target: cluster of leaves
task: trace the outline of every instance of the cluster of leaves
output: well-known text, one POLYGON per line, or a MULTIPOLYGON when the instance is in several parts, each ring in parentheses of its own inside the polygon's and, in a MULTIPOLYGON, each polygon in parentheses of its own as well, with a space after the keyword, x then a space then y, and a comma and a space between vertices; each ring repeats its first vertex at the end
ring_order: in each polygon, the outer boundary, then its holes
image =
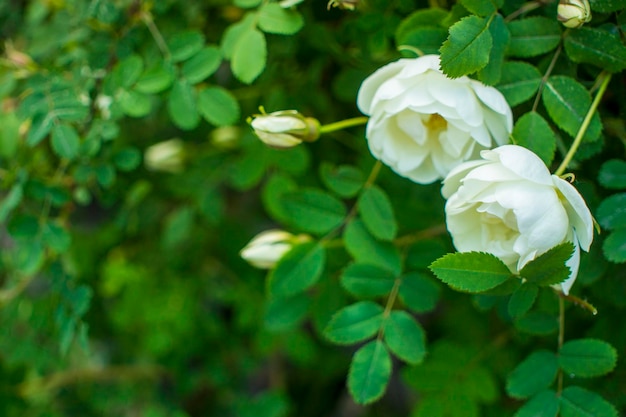
POLYGON ((464 0, 448 8, 446 2, 368 0, 351 13, 314 0, 298 3, 260 0, 34 1, 0 3, 0 33, 4 46, 0 74, 0 416, 124 415, 169 416, 289 416, 348 415, 342 388, 358 404, 378 403, 358 410, 363 415, 468 416, 616 416, 625 410, 624 367, 615 353, 626 349, 626 337, 618 329, 626 306, 623 263, 626 259, 624 209, 625 92, 616 75, 597 112, 592 115, 574 166, 582 190, 604 232, 582 263, 574 298, 565 301, 568 317, 566 329, 559 321, 558 301, 551 286, 566 278, 571 245, 561 245, 529 264, 515 277, 498 259, 484 253, 454 254, 443 224, 443 203, 438 186, 417 186, 372 160, 360 128, 324 135, 318 142, 286 150, 268 149, 251 134, 243 119, 262 105, 270 111, 294 108, 325 123, 358 115, 354 102, 360 82, 375 69, 403 54, 441 53, 443 70, 452 77, 470 75, 501 90, 515 113, 514 141, 536 152, 549 166, 560 161, 586 118, 599 80, 626 68, 626 49, 621 38, 626 16, 622 1, 592 0, 593 22, 580 30, 564 30, 556 20, 556 3, 464 0), (278 225, 288 230, 312 235, 312 240, 294 247, 267 276, 243 263, 237 253, 255 232, 278 225), (149 145, 177 137, 184 143, 184 171, 174 174, 147 170, 141 160, 149 145), (581 297, 589 297, 599 311, 597 318, 569 303, 586 304, 581 297), (557 348, 558 331, 565 331, 566 340, 557 348))

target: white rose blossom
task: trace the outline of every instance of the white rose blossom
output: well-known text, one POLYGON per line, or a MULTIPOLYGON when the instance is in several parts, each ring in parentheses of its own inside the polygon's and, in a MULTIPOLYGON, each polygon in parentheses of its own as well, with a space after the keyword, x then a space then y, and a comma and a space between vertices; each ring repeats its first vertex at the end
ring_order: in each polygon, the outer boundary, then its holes
POLYGON ((507 143, 512 129, 512 111, 500 91, 467 77, 449 79, 440 69, 440 60, 438 55, 427 55, 414 59, 401 59, 380 68, 363 82, 358 93, 357 104, 362 113, 370 116, 366 131, 369 148, 372 154, 399 174, 417 183, 428 184, 445 177, 451 169, 464 161, 477 158, 480 151, 507 143))
POLYGON ((452 237, 454 245, 459 252, 480 251, 493 254, 503 261, 516 274, 529 262, 562 242, 572 242, 575 247, 574 255, 566 262, 571 271, 570 277, 561 284, 562 291, 567 295, 577 276, 580 258, 580 248, 588 252, 593 239, 593 222, 591 214, 582 197, 570 183, 555 175, 551 174, 541 159, 528 149, 515 145, 505 145, 492 150, 481 151, 482 160, 466 162, 452 170, 443 183, 442 194, 447 200, 445 207, 447 228, 452 237))
POLYGON ((311 238, 307 235, 301 235, 295 236, 288 232, 277 229, 271 229, 260 233, 253 238, 240 252, 240 256, 254 267, 262 269, 272 269, 286 253, 290 251, 295 244, 306 241, 311 238))

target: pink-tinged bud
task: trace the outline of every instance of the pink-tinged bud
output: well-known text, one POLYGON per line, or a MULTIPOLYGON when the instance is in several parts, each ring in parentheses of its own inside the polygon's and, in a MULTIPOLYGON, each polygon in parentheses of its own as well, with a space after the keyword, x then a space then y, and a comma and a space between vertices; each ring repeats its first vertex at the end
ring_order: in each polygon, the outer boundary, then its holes
POLYGON ((557 19, 563 23, 563 25, 569 28, 579 28, 592 19, 590 6, 588 0, 561 0, 557 9, 557 19))

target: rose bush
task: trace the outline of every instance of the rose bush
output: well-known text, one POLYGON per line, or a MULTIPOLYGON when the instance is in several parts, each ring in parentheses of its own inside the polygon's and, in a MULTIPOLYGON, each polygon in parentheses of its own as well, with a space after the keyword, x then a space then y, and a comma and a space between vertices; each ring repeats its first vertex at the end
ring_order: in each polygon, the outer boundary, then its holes
POLYGON ((358 93, 357 104, 360 110, 369 116, 366 135, 371 153, 400 175, 422 184, 430 183, 445 177, 450 170, 464 161, 477 158, 480 150, 507 143, 512 129, 512 115, 510 107, 499 91, 467 77, 452 79, 441 73, 439 57, 435 55, 428 55, 415 59, 401 59, 380 68, 363 82, 358 93))
POLYGON ((582 197, 571 184, 550 172, 538 156, 521 146, 506 145, 495 149, 481 152, 482 160, 466 162, 452 170, 444 181, 442 193, 447 200, 445 208, 447 226, 457 250, 461 252, 480 251, 493 254, 499 258, 514 272, 518 272, 527 263, 558 244, 569 241, 574 244, 576 250, 567 263, 571 270, 570 276, 561 286, 566 295, 573 284, 577 274, 580 256, 580 247, 588 252, 593 238, 593 223, 591 214, 582 197))

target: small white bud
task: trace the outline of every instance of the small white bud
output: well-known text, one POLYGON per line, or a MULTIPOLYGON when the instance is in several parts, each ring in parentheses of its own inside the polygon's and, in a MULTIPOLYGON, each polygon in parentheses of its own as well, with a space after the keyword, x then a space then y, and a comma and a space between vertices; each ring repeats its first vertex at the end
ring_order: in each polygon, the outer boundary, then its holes
POLYGON ((315 119, 305 117, 295 110, 280 111, 267 114, 263 113, 263 109, 261 109, 262 113, 248 120, 255 133, 259 138, 263 142, 270 146, 278 148, 287 148, 299 145, 303 141, 315 141, 319 136, 319 122, 315 119))
POLYGON ((579 28, 592 19, 590 6, 588 0, 561 0, 557 9, 557 19, 563 23, 563 25, 569 28, 579 28))
POLYGON ((272 269, 285 254, 290 251, 294 244, 306 241, 311 238, 306 235, 301 235, 295 236, 288 232, 277 229, 272 229, 260 233, 251 240, 240 252, 241 257, 253 266, 262 269, 272 269))
POLYGON ((184 145, 182 140, 178 139, 173 139, 155 144, 146 149, 144 155, 144 161, 145 165, 149 170, 176 173, 181 172, 184 167, 184 145))

